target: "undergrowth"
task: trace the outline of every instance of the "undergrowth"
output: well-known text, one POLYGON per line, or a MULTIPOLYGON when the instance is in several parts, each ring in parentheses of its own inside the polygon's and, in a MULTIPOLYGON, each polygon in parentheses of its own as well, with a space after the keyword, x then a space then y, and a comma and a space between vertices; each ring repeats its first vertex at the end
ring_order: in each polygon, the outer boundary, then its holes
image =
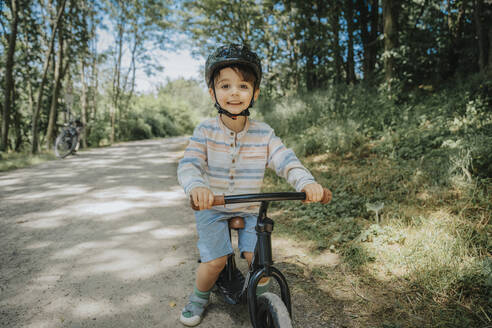
POLYGON ((33 155, 25 153, 1 153, 0 158, 0 172, 12 170, 22 168, 41 163, 46 161, 56 159, 55 155, 51 152, 43 152, 37 155, 33 155))
MULTIPOLYGON (((492 325, 492 182, 492 124, 491 101, 487 91, 490 85, 461 85, 454 90, 447 89, 417 98, 413 94, 405 101, 391 104, 381 96, 360 89, 361 97, 346 91, 345 97, 338 96, 346 105, 330 102, 333 91, 300 97, 289 105, 288 99, 282 106, 265 115, 268 122, 276 126, 287 145, 295 149, 299 157, 320 183, 333 191, 333 202, 326 206, 315 204, 303 205, 291 202, 271 205, 283 212, 276 230, 303 240, 313 241, 313 252, 334 252, 342 257, 340 268, 318 268, 326 273, 317 276, 338 280, 336 285, 327 279, 323 282, 333 288, 353 287, 354 280, 365 294, 352 304, 367 323, 361 326, 388 327, 487 327, 492 325), (374 205, 382 206, 376 223, 374 205), (370 108, 364 104, 366 98, 373 105, 380 105, 370 108)), ((293 189, 269 170, 265 179, 265 191, 293 189)))

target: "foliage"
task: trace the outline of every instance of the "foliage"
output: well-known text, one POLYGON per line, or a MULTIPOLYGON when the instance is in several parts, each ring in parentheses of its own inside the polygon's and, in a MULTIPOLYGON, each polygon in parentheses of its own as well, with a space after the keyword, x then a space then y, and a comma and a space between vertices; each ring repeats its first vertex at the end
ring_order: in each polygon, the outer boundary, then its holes
POLYGON ((108 145, 110 138, 111 128, 108 121, 100 119, 95 121, 87 126, 86 131, 88 128, 91 132, 88 137, 87 140, 89 146, 100 147, 98 146, 108 145))
POLYGON ((452 177, 458 175, 470 179, 472 175, 490 178, 492 114, 489 110, 491 103, 490 95, 482 90, 490 90, 490 82, 478 78, 455 83, 455 85, 430 94, 424 93, 418 89, 407 93, 406 100, 393 100, 371 88, 363 85, 348 87, 333 87, 325 91, 319 91, 298 96, 286 97, 259 103, 259 110, 267 122, 271 124, 275 131, 297 150, 300 155, 322 154, 328 152, 336 154, 363 158, 372 153, 379 153, 420 170, 428 180, 440 184, 445 184, 451 181, 452 177))
MULTIPOLYGON (((388 292, 409 295, 399 300, 397 313, 384 324, 391 326, 414 326, 477 327, 487 322, 484 313, 491 313, 491 267, 490 255, 492 248, 491 203, 491 114, 490 82, 478 76, 463 80, 431 92, 417 88, 406 93, 405 97, 395 99, 366 86, 341 87, 260 103, 261 113, 288 145, 296 149, 298 154, 319 182, 333 190, 333 202, 328 206, 287 203, 272 205, 286 216, 281 219, 280 232, 313 242, 313 252, 328 251, 340 253, 348 270, 357 275, 367 290, 374 288, 373 279, 381 279, 388 292), (385 202, 377 225, 375 215, 366 210, 365 203, 385 202), (417 314, 421 320, 399 320, 410 312, 417 314), (338 101, 332 101, 335 93, 338 101)), ((287 183, 268 171, 264 191, 291 190, 287 183)))
POLYGON ((53 153, 44 152, 36 155, 32 155, 27 152, 8 153, 8 154, 0 152, 0 172, 8 171, 26 167, 42 163, 46 161, 57 159, 53 153))
POLYGON ((141 95, 137 97, 132 107, 130 112, 124 122, 120 123, 121 136, 123 140, 134 140, 191 134, 196 124, 200 121, 205 109, 210 107, 209 98, 196 81, 180 79, 173 81, 169 81, 166 85, 159 89, 156 95, 141 95))

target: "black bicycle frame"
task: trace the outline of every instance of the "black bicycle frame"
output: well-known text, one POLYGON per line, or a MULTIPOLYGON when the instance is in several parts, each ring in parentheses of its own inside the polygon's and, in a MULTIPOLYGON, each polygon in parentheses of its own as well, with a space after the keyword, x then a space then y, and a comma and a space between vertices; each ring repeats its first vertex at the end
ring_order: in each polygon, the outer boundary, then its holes
POLYGON ((245 288, 247 286, 247 300, 251 322, 255 328, 257 328, 256 309, 257 305, 256 298, 256 289, 259 282, 263 277, 272 277, 278 282, 281 293, 281 297, 291 317, 292 313, 290 291, 286 279, 282 273, 273 266, 272 254, 271 235, 275 221, 267 217, 267 211, 270 201, 299 200, 305 200, 306 196, 305 192, 281 192, 279 193, 247 194, 239 195, 224 196, 224 203, 228 204, 252 202, 261 202, 256 227, 257 241, 251 266, 248 273, 245 283, 245 288))

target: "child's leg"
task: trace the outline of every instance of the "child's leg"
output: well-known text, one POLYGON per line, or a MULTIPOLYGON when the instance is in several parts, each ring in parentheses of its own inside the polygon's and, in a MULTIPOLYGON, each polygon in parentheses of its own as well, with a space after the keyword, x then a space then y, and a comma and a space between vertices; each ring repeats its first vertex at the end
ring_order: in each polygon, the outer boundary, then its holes
POLYGON ((226 264, 227 256, 223 256, 208 262, 204 262, 200 263, 197 272, 195 286, 194 290, 189 299, 189 303, 184 308, 181 313, 180 321, 187 326, 197 326, 201 321, 203 313, 209 302, 210 292, 216 281, 220 273, 226 264))
POLYGON ((200 263, 197 271, 196 282, 196 286, 199 291, 206 292, 210 290, 214 285, 220 273, 225 266, 227 260, 227 256, 223 256, 205 263, 200 263))
MULTIPOLYGON (((251 252, 243 252, 243 256, 245 257, 248 262, 249 267, 250 266, 252 262, 253 253, 251 252)), ((269 282, 270 278, 266 277, 261 279, 260 278, 259 284, 264 285, 262 284, 267 284, 269 282)))
POLYGON ((195 326, 200 323, 205 309, 209 302, 210 291, 214 285, 227 260, 227 254, 233 253, 232 247, 230 243, 228 231, 227 221, 221 220, 222 214, 212 210, 195 212, 198 233, 199 237, 198 246, 202 262, 198 267, 194 289, 185 308, 181 312, 180 321, 187 326, 195 326))

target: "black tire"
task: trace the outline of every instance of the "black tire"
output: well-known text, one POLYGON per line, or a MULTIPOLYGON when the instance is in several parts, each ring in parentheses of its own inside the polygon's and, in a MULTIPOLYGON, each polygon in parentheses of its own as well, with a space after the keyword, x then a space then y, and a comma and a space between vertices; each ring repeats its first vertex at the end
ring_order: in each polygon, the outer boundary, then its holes
POLYGON ((55 155, 60 158, 64 158, 72 153, 76 146, 77 142, 77 136, 72 136, 70 132, 66 130, 62 130, 61 134, 58 136, 55 142, 55 155))
POLYGON ((292 324, 290 316, 288 311, 286 307, 281 298, 277 295, 272 293, 266 292, 258 297, 257 302, 257 309, 256 313, 257 327, 266 328, 292 328, 292 324))

